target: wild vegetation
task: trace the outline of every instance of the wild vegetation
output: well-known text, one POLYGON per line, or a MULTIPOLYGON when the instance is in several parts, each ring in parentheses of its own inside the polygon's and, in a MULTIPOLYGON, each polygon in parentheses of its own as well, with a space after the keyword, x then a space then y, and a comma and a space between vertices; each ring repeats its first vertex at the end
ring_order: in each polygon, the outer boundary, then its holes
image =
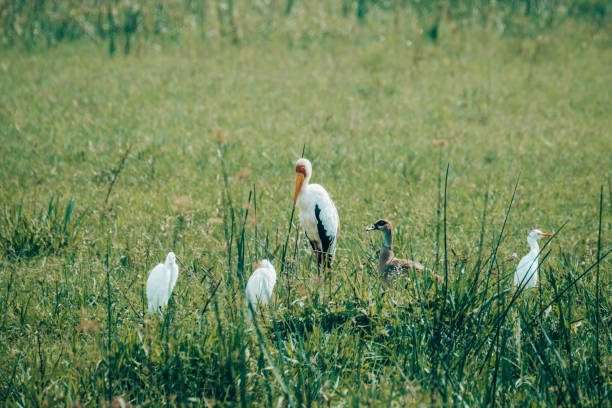
POLYGON ((457 2, 295 2, 1 2, 0 115, 0 401, 6 406, 85 405, 183 406, 456 405, 558 405, 605 406, 610 397, 610 243, 612 144, 612 41, 607 4, 593 1, 457 2), (321 274, 292 212, 293 164, 302 154, 313 162, 313 181, 325 185, 338 207, 341 223, 337 257, 329 275, 321 274), (395 255, 420 261, 426 268, 385 285, 375 271, 381 236, 365 234, 364 227, 382 217, 394 222, 395 255), (146 314, 145 284, 148 271, 171 250, 178 255, 180 275, 167 312, 160 318, 146 314), (255 261, 268 257, 279 272, 272 304, 248 322, 243 289, 255 261), (526 235, 535 226, 556 233, 543 247, 539 288, 523 291, 512 288, 514 267, 527 250, 526 235), (132 37, 127 35, 127 6, 137 10, 132 37), (122 30, 106 31, 109 17, 108 10, 122 30))
POLYGON ((334 2, 311 2, 300 0, 252 0, 241 2, 233 0, 109 0, 105 1, 95 0, 42 1, 36 0, 3 0, 0 4, 0 45, 11 47, 16 46, 30 50, 84 38, 106 46, 111 55, 122 50, 126 55, 144 42, 158 41, 177 42, 186 36, 196 35, 204 39, 225 38, 235 45, 268 38, 272 35, 288 36, 298 41, 304 37, 351 35, 351 23, 365 24, 371 21, 378 25, 381 19, 388 19, 398 29, 411 25, 418 29, 423 29, 431 39, 436 40, 441 21, 451 20, 456 24, 494 25, 496 30, 507 35, 531 35, 561 24, 568 20, 583 20, 600 27, 609 22, 610 6, 606 0, 472 0, 464 1, 442 0, 423 1, 419 0, 341 0, 334 2))

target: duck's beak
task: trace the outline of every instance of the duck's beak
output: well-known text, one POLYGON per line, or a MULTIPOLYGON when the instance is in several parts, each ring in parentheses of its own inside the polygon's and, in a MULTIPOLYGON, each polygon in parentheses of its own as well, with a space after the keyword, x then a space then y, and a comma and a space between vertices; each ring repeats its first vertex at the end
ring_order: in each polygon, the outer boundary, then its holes
POLYGON ((297 200, 297 198, 300 192, 305 178, 304 174, 300 173, 296 173, 295 188, 293 197, 294 205, 297 200))
POLYGON ((372 231, 376 229, 374 225, 371 225, 367 227, 366 226, 365 231, 372 231))
POLYGON ((548 232, 542 232, 541 236, 542 235, 544 237, 551 237, 555 234, 548 232))

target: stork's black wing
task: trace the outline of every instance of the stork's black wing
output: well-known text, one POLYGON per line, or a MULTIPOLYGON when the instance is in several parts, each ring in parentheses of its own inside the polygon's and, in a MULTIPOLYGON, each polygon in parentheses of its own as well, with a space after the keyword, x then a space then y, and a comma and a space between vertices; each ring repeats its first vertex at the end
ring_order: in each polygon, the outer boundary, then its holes
POLYGON ((315 217, 317 221, 317 227, 318 233, 321 243, 322 249, 321 247, 323 253, 328 253, 329 249, 330 249, 334 239, 334 237, 327 232, 320 216, 321 210, 318 205, 315 205, 315 217))

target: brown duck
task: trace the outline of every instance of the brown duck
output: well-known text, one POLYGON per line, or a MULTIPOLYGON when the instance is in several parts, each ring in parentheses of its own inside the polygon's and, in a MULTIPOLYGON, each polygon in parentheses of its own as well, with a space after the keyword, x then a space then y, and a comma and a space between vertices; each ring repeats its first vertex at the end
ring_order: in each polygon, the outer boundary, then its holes
POLYGON ((380 274, 386 279, 390 279, 401 274, 413 269, 420 271, 424 269, 423 265, 417 261, 395 258, 392 247, 392 224, 386 220, 382 219, 372 225, 366 228, 366 231, 378 230, 383 231, 383 245, 379 254, 379 262, 378 269, 380 274))

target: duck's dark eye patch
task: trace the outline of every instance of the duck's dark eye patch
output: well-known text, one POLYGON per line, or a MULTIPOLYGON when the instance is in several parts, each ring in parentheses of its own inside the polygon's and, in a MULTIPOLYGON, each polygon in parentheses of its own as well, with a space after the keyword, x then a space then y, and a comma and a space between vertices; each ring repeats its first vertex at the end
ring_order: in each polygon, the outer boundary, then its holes
POLYGON ((380 220, 375 223, 376 226, 381 227, 387 224, 388 223, 384 220, 380 220))

